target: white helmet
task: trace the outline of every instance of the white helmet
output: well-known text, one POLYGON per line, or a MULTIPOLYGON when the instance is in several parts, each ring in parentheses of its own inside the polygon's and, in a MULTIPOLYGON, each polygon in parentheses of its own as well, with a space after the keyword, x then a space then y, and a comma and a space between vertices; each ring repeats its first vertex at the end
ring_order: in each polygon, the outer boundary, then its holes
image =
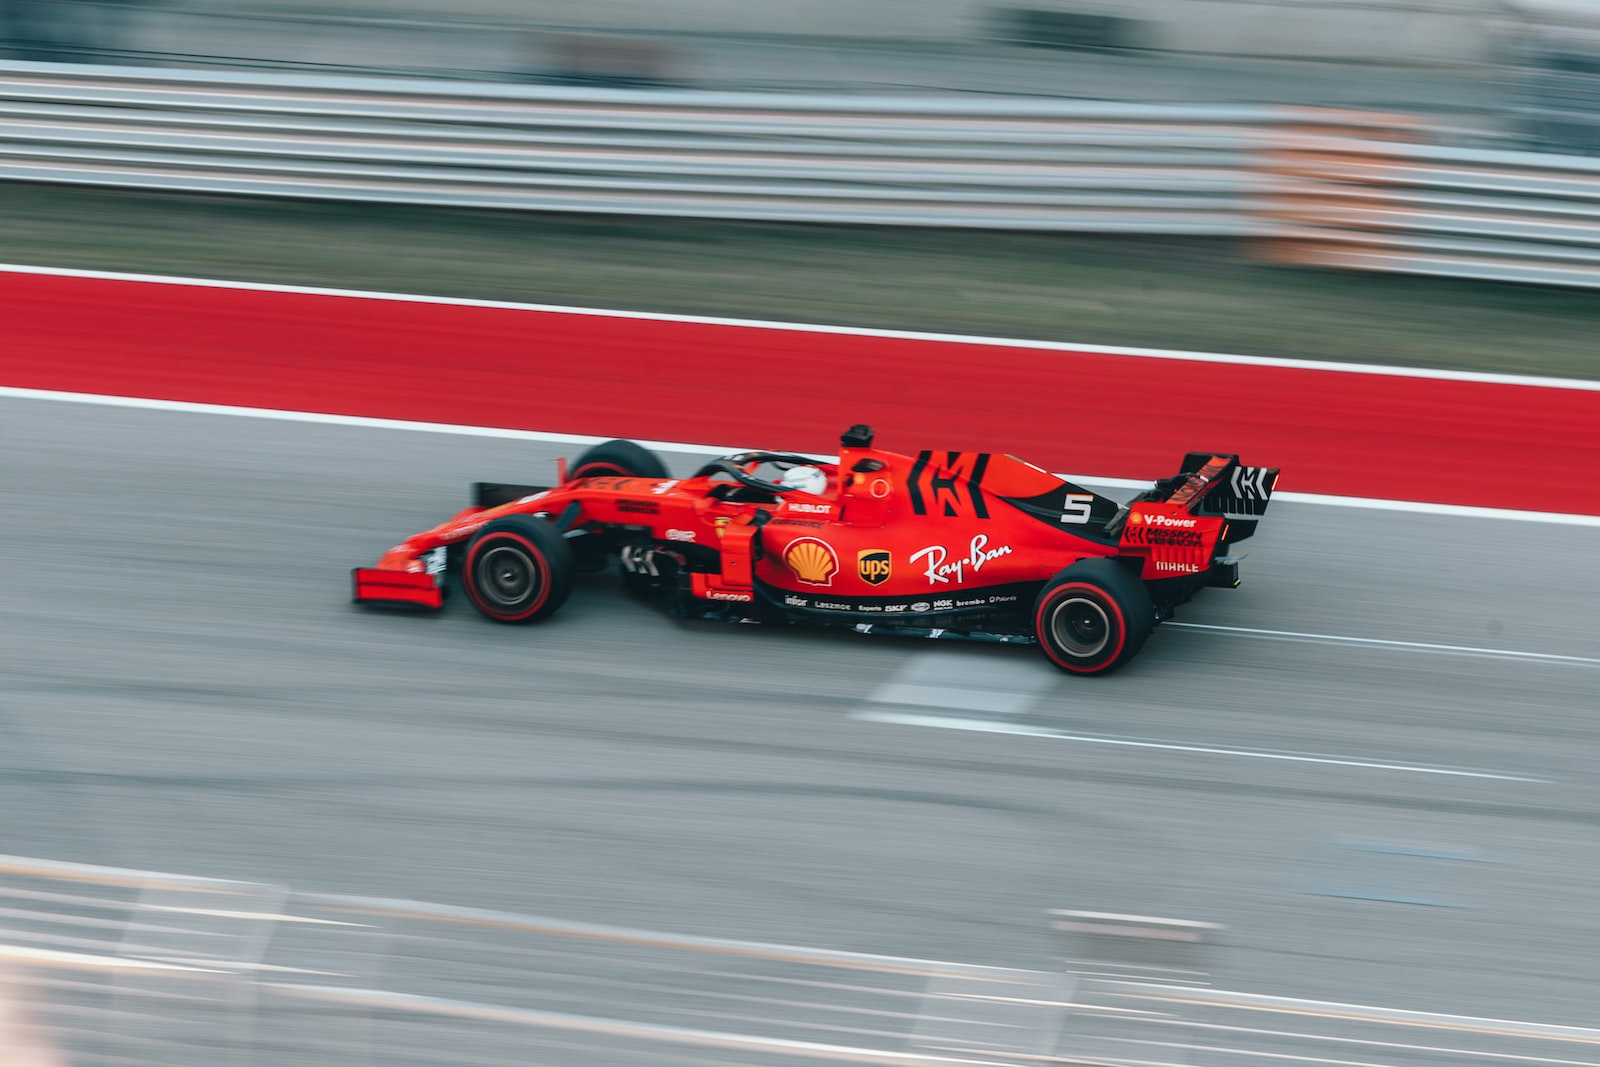
POLYGON ((822 495, 827 489, 827 478, 823 471, 816 467, 802 465, 790 468, 783 473, 780 483, 785 489, 796 490, 815 495, 822 495))

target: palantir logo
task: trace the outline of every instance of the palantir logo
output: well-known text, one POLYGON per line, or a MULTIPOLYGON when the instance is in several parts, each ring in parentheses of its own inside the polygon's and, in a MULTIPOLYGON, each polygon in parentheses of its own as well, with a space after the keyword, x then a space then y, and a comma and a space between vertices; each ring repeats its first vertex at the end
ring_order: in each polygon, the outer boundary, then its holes
POLYGON ((892 572, 891 555, 888 550, 870 549, 861 551, 858 555, 858 573, 860 578, 867 583, 874 586, 882 584, 890 578, 892 572))

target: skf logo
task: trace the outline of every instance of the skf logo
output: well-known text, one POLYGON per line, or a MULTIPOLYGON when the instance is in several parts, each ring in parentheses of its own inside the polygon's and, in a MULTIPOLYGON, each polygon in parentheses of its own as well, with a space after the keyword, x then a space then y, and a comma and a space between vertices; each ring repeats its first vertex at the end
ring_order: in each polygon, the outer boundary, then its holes
POLYGON ((783 562, 791 569, 802 583, 821 586, 831 586, 832 578, 838 569, 837 553, 830 545, 816 538, 806 537, 791 542, 782 553, 783 562))
POLYGON ((858 574, 861 579, 872 586, 880 585, 891 577, 891 556, 889 550, 862 550, 858 555, 858 574))

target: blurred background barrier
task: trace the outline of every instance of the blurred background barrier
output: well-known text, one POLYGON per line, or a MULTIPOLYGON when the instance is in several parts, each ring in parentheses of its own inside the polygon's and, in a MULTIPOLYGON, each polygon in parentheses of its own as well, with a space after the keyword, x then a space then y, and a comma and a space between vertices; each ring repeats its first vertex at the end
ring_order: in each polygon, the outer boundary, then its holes
POLYGON ((1600 287, 1600 159, 1539 153, 1468 149, 1390 140, 1353 139, 1316 133, 1288 133, 1268 155, 1266 169, 1275 179, 1261 212, 1269 239, 1262 246, 1267 258, 1289 263, 1588 288, 1600 287))
POLYGON ((96 185, 175 192, 311 198, 526 211, 654 215, 801 222, 1259 238, 1262 255, 1283 262, 1582 287, 1600 285, 1600 159, 1439 143, 1440 130, 1414 118, 1350 110, 933 96, 903 98, 615 89, 17 63, 0 66, 0 180, 96 185))
POLYGON ((321 198, 479 208, 891 225, 1223 235, 1260 232, 1255 205, 1265 188, 1256 163, 1278 126, 1380 129, 1393 124, 1382 116, 1289 108, 1151 105, 1002 98, 882 98, 641 91, 180 71, 46 64, 13 64, 0 70, 0 180, 85 184, 182 192, 321 198))
POLYGON ((287 892, 277 887, 0 856, 0 964, 30 969, 41 1016, 74 1064, 185 1065, 347 1063, 483 1065, 568 1062, 596 1066, 659 1063, 858 1063, 910 1067, 965 1063, 1013 1064, 1048 1052, 1055 1038, 1062 977, 1056 974, 666 934, 421 903, 287 892))
POLYGON ((711 37, 829 40, 837 47, 893 41, 935 46, 1007 40, 1038 47, 1072 47, 1335 59, 1340 61, 1458 63, 1477 61, 1493 45, 1498 21, 1515 17, 1515 6, 1495 0, 886 0, 866 5, 847 0, 815 0, 803 5, 766 0, 597 0, 580 5, 564 0, 345 0, 314 5, 292 0, 8 0, 0 9, 0 40, 9 39, 30 58, 123 57, 144 53, 199 64, 235 59, 266 63, 293 63, 304 51, 273 46, 294 37, 295 25, 318 24, 337 34, 364 35, 383 54, 419 35, 603 34, 690 44, 711 37))
POLYGON ((576 10, 552 0, 353 0, 312 10, 291 0, 0 0, 0 180, 492 209, 855 224, 1239 237, 1276 262, 1586 287, 1600 278, 1594 155, 1600 152, 1600 7, 1557 0, 1142 0, 1114 5, 1095 0, 946 0, 917 6, 822 3, 798 16, 779 5, 623 0, 576 10))
MULTIPOLYGON (((1592 1063, 1600 1052, 1600 1030, 1326 1003, 1106 975, 1103 951, 1062 957, 1054 970, 1019 970, 669 934, 422 903, 291 892, 280 887, 0 856, 0 965, 10 977, 3 990, 36 1005, 29 1028, 41 1064, 197 1066, 350 1063, 483 1065, 569 1062, 606 1067, 654 1064, 874 1064, 897 1067, 1065 1063, 1175 1067, 1180 1064, 1463 1064, 1592 1063)), ((1209 943, 1218 928, 1195 921, 1059 911, 1053 925, 1066 936, 1209 943)))

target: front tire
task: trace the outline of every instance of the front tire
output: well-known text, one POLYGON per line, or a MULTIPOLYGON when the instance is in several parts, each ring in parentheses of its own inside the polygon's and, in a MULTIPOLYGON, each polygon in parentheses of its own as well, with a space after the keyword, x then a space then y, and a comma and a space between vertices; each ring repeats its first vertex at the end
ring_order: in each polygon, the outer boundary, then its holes
POLYGON ((575 566, 571 548, 558 530, 549 522, 524 516, 507 516, 488 523, 470 540, 462 562, 462 583, 470 601, 486 618, 505 623, 526 623, 544 618, 555 612, 572 592, 575 566))
POLYGON ((1154 627, 1155 615, 1154 605, 1142 582, 1118 565, 1106 559, 1089 559, 1073 564, 1056 575, 1039 594, 1034 607, 1034 626, 1040 649, 1054 666, 1071 674, 1101 674, 1116 669, 1138 652, 1154 627))
POLYGON ((667 468, 656 454, 632 441, 612 440, 593 446, 581 454, 570 470, 569 479, 601 476, 668 478, 667 468))

